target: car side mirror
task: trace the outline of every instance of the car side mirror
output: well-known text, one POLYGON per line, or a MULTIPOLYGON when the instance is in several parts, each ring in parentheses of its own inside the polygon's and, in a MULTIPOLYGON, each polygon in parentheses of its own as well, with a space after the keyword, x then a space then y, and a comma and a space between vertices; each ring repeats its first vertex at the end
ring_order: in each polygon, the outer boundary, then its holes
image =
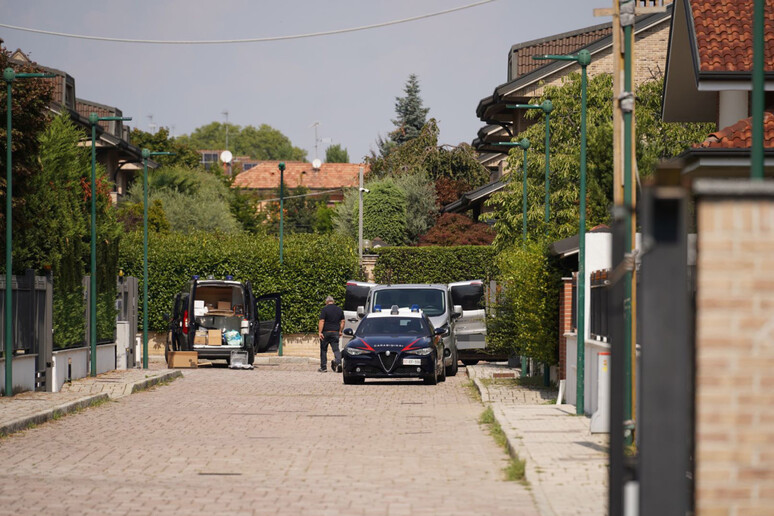
POLYGON ((352 328, 346 328, 343 330, 343 334, 349 336, 353 336, 354 334, 354 332, 352 328))
POLYGON ((456 319, 462 316, 463 312, 461 305, 453 305, 453 309, 452 318, 456 319))
POLYGON ((365 307, 361 305, 357 307, 357 314, 359 318, 363 318, 365 315, 365 307))
POLYGON ((448 328, 446 327, 439 327, 434 329, 434 334, 436 335, 440 335, 442 336, 447 334, 448 332, 448 328))

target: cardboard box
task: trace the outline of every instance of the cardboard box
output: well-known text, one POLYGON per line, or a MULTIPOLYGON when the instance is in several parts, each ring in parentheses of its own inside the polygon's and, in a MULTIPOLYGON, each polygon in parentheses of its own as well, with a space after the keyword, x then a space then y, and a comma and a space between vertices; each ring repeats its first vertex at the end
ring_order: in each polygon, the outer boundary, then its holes
POLYGON ((222 345, 222 334, 221 330, 213 329, 208 330, 207 343, 209 345, 222 345))
POLYGON ((222 310, 229 311, 231 310, 231 306, 230 302, 226 301, 218 301, 217 306, 217 310, 222 310))
POLYGON ((206 345, 207 343, 207 336, 205 335, 195 335, 194 340, 194 345, 206 345))
POLYGON ((194 351, 170 351, 168 358, 168 368, 194 368, 198 367, 198 353, 194 351))

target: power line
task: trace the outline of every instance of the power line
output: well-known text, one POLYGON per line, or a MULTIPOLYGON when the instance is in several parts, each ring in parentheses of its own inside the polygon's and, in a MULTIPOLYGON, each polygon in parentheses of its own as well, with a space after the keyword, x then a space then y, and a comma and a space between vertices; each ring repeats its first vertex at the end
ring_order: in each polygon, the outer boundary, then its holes
POLYGON ((298 39, 326 36, 361 31, 395 25, 439 16, 475 7, 496 1, 497 0, 480 0, 480 1, 458 7, 417 16, 385 22, 349 28, 293 35, 255 38, 212 40, 153 40, 92 36, 43 30, 0 23, 0 27, 52 36, 99 41, 139 44, 182 45, 230 44, 243 43, 257 43, 298 39))
MULTIPOLYGON (((340 191, 347 187, 342 187, 334 189, 317 192, 313 192, 305 194, 294 195, 288 196, 283 196, 284 200, 295 198, 299 198, 315 196, 324 195, 330 193, 340 191)), ((260 203, 271 202, 281 200, 278 196, 277 198, 265 199, 256 199, 260 203)))

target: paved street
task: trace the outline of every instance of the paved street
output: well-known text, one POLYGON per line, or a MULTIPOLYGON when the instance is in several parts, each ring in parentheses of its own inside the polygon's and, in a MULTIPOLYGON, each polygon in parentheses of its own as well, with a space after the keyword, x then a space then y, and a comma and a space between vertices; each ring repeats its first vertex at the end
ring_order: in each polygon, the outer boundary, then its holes
POLYGON ((0 439, 0 514, 138 514, 358 514, 369 515, 448 514, 537 514, 530 490, 519 483, 501 480, 507 456, 476 421, 484 407, 468 395, 464 371, 439 386, 383 382, 345 387, 337 373, 316 374, 314 364, 261 365, 249 372, 216 367, 184 371, 184 378, 0 439))

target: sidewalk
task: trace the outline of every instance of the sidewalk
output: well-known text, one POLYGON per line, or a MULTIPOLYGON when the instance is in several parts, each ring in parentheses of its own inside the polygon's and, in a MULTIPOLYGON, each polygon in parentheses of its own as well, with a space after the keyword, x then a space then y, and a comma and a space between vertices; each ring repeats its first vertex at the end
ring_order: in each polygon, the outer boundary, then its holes
POLYGON ((97 376, 83 378, 64 385, 60 392, 24 392, 11 397, 0 397, 0 436, 7 435, 81 409, 113 399, 117 399, 160 383, 182 376, 182 372, 178 370, 164 369, 166 364, 153 362, 150 369, 132 369, 111 371, 97 376))
MULTIPOLYGON (((92 377, 82 378, 63 385, 60 392, 24 392, 11 397, 0 397, 0 437, 62 416, 112 399, 117 399, 151 387, 157 384, 184 376, 180 369, 167 369, 163 353, 153 348, 149 352, 149 369, 114 370, 92 377)), ((255 356, 255 365, 275 365, 291 363, 315 364, 320 359, 301 356, 289 356, 277 357, 276 352, 272 352, 255 356)))
POLYGON ((511 453, 526 461, 526 480, 532 489, 537 506, 542 516, 589 515, 603 515, 607 513, 608 456, 608 434, 590 434, 588 417, 575 416, 575 407, 571 405, 555 405, 556 390, 516 385, 516 380, 504 376, 513 373, 515 378, 519 378, 520 370, 508 368, 506 364, 486 363, 467 367, 467 373, 481 393, 483 403, 490 405, 507 438, 511 453))

